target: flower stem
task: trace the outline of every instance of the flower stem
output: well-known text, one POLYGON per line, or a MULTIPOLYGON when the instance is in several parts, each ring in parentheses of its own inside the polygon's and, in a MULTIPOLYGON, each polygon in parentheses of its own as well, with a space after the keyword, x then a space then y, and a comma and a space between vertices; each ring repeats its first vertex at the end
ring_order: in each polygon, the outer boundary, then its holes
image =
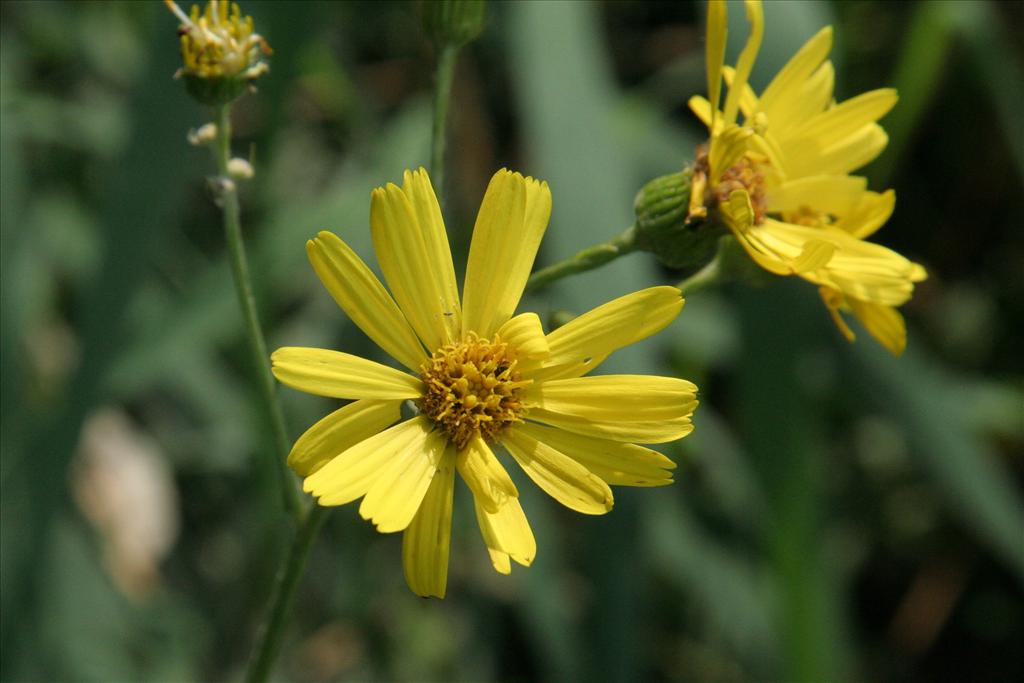
POLYGON ((684 296, 686 296, 714 285, 723 279, 723 271, 721 265, 721 251, 719 251, 711 261, 698 271, 685 279, 676 285, 684 296))
POLYGON ((447 44, 438 48, 438 54, 435 78, 430 174, 438 197, 444 198, 446 136, 446 124, 453 78, 459 46, 447 44))
POLYGON ((632 226, 622 233, 609 241, 586 248, 570 258, 542 269, 532 274, 526 285, 526 291, 531 292, 544 287, 553 282, 570 275, 594 269, 637 249, 635 227, 632 226))
POLYGON ((285 561, 279 571, 270 601, 270 608, 266 621, 257 637, 257 645, 246 675, 246 683, 261 683, 267 681, 272 667, 280 650, 296 590, 304 571, 310 550, 327 516, 328 508, 313 504, 306 512, 297 533, 290 544, 285 561))
POLYGON ((236 185, 229 175, 231 126, 229 105, 221 105, 215 108, 217 135, 214 145, 214 154, 219 174, 214 188, 222 209, 227 243, 239 306, 243 316, 250 349, 264 403, 269 415, 275 442, 274 452, 269 452, 279 483, 284 509, 297 522, 302 517, 298 492, 285 465, 285 456, 289 450, 289 440, 269 364, 266 343, 259 323, 241 231, 239 198, 236 185))

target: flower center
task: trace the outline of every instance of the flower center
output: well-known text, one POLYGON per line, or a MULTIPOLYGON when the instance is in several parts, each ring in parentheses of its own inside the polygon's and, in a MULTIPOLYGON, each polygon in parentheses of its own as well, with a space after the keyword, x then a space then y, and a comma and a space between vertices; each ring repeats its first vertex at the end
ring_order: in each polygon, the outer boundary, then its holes
MULTIPOLYGON (((767 211, 767 198, 765 188, 765 176, 759 163, 747 157, 743 157, 735 164, 723 172, 717 184, 707 188, 704 200, 706 206, 713 206, 727 201, 731 193, 738 190, 745 190, 749 197, 754 214, 755 224, 759 224, 764 221, 767 211)), ((702 172, 707 176, 710 172, 708 145, 704 144, 697 148, 695 171, 702 172)))
POLYGON ((527 410, 520 397, 521 389, 532 382, 522 380, 518 371, 515 351, 497 336, 493 340, 481 339, 471 331, 466 338, 438 349, 421 368, 421 376, 426 386, 426 392, 418 402, 420 409, 447 433, 449 440, 460 450, 477 434, 492 441, 504 428, 521 419, 527 410))
POLYGON ((754 212, 755 224, 763 223, 766 214, 767 200, 764 185, 764 175, 757 164, 746 156, 723 173, 719 182, 713 189, 715 199, 720 203, 727 201, 731 193, 737 190, 746 190, 754 212))

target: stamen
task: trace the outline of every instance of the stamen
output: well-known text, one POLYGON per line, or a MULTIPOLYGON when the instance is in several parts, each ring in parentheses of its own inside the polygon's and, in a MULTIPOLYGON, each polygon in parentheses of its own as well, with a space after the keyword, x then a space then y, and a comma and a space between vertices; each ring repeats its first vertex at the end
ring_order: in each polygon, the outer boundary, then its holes
POLYGON ((491 442, 500 432, 513 423, 521 420, 527 409, 520 397, 521 389, 530 384, 533 380, 522 380, 518 370, 515 351, 497 336, 492 340, 482 339, 471 331, 464 340, 441 347, 422 367, 421 376, 428 390, 419 402, 420 409, 447 433, 449 439, 460 451, 477 434, 491 442))

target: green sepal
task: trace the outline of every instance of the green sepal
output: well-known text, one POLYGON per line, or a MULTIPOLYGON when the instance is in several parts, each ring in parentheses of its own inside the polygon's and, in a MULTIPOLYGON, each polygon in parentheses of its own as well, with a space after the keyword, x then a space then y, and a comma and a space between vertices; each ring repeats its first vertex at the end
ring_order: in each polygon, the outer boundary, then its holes
POLYGON ((205 105, 218 106, 230 103, 246 93, 250 86, 250 79, 235 76, 203 77, 184 73, 181 78, 184 80, 187 92, 197 101, 205 105))
POLYGON ((421 4, 421 16, 425 32, 440 47, 460 47, 479 36, 484 26, 486 7, 484 0, 424 0, 421 4))
POLYGON ((658 177, 650 181, 638 192, 634 204, 636 219, 636 240, 639 248, 652 253, 664 266, 682 271, 684 276, 694 273, 711 261, 716 252, 719 238, 727 233, 725 228, 715 222, 706 220, 688 220, 691 187, 692 169, 685 169, 680 172, 658 177))

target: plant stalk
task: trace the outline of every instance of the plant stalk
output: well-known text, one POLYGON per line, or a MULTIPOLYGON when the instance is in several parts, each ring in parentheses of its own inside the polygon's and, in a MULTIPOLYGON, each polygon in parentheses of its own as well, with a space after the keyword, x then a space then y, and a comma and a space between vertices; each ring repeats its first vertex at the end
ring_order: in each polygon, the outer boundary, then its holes
POLYGON ((558 263, 546 267, 532 274, 527 283, 525 291, 530 292, 535 291, 569 275, 591 270, 620 257, 634 251, 638 248, 636 241, 635 227, 632 226, 622 233, 609 241, 586 248, 575 255, 558 263))
POLYGON ((231 135, 230 106, 225 104, 215 108, 217 135, 214 146, 214 154, 219 175, 215 189, 222 209, 226 237, 238 302, 243 316, 250 350, 264 404, 269 416, 276 447, 267 453, 274 459, 272 467, 276 471, 284 509, 297 523, 302 515, 298 491, 286 467, 285 456, 289 451, 290 443, 270 366, 266 344, 259 322, 241 231, 240 208, 236 183, 228 174, 231 135))
POLYGON ((314 503, 307 511, 301 524, 289 547, 284 563, 279 571, 271 597, 268 616, 257 637, 257 644, 246 675, 246 683, 263 683, 268 680, 273 665, 280 651, 286 626, 288 622, 295 593, 303 574, 310 550, 327 516, 329 510, 314 503))
POLYGON ((722 279, 723 274, 720 261, 721 250, 719 251, 711 261, 698 271, 685 279, 676 285, 683 295, 686 296, 696 292, 715 285, 722 279))
POLYGON ((452 44, 447 44, 438 48, 438 54, 435 77, 430 174, 437 195, 440 201, 445 195, 444 189, 445 175, 445 159, 447 135, 447 117, 455 68, 459 47, 452 44))

